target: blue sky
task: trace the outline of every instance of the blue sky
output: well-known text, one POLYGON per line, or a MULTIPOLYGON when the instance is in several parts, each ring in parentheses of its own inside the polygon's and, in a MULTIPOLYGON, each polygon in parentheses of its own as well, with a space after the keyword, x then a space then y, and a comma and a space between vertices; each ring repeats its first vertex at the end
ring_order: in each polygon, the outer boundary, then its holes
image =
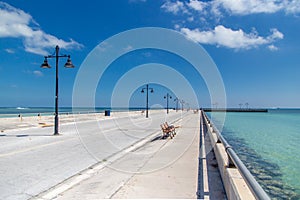
MULTIPOLYGON (((63 68, 66 59, 61 59, 59 71, 60 83, 60 106, 72 106, 72 89, 79 68, 88 54, 101 42, 118 33, 135 28, 148 27, 161 27, 171 29, 180 32, 193 41, 202 45, 217 65, 225 85, 228 107, 239 107, 239 103, 249 103, 249 107, 300 107, 300 10, 300 0, 294 0, 213 0, 209 1, 191 0, 181 1, 155 0, 85 1, 66 1, 11 0, 0 3, 0 106, 53 106, 54 100, 54 59, 49 60, 52 69, 40 69, 44 55, 52 54, 56 45, 61 46, 61 53, 70 55, 76 68, 72 69, 63 68)), ((128 63, 136 62, 140 64, 155 61, 174 66, 180 62, 174 56, 156 51, 144 50, 115 62, 128 67, 128 63), (141 54, 145 56, 139 61, 137 56, 141 54)), ((196 91, 202 107, 210 107, 215 102, 211 102, 207 90, 200 77, 193 77, 193 72, 187 68, 187 73, 193 83, 201 85, 196 91)), ((111 92, 109 86, 100 91, 96 91, 96 106, 108 106, 111 92)), ((167 93, 168 89, 154 84, 156 92, 152 94, 150 103, 165 105, 163 94, 167 93)), ((138 90, 131 96, 130 105, 144 106, 143 94, 138 90)), ((111 87, 121 75, 118 71, 110 70, 105 79, 111 87)), ((186 64, 181 62, 183 69, 186 64)), ((189 97, 179 97, 183 99, 189 97)))

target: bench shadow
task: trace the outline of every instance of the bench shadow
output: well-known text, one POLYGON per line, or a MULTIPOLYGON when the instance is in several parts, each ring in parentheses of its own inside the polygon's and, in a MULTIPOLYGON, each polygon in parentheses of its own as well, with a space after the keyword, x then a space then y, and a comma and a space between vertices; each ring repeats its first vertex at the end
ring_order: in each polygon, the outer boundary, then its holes
POLYGON ((150 141, 151 142, 152 142, 162 139, 162 137, 161 136, 157 136, 150 141))

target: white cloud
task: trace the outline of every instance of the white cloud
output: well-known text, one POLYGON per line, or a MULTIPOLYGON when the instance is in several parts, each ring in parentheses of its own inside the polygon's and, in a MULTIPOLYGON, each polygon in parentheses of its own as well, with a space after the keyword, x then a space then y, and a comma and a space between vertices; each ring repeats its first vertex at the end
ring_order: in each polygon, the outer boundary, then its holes
POLYGON ((278 47, 277 47, 272 44, 273 45, 269 45, 268 48, 270 51, 277 51, 278 49, 278 47))
POLYGON ((186 18, 180 22, 176 21, 174 28, 180 31, 188 37, 200 43, 221 46, 236 49, 248 49, 255 48, 262 45, 269 45, 268 48, 273 51, 279 49, 271 43, 284 38, 284 34, 276 29, 271 29, 269 36, 260 36, 254 29, 249 33, 244 32, 242 29, 234 30, 227 28, 222 25, 215 26, 213 30, 205 31, 198 29, 189 29, 189 22, 193 25, 198 24, 196 23, 204 24, 204 27, 213 26, 209 20, 214 19, 219 24, 221 18, 227 14, 232 15, 246 15, 262 13, 286 12, 287 14, 294 13, 300 13, 300 0, 210 0, 212 1, 196 0, 183 1, 175 0, 167 0, 161 7, 165 12, 169 12, 175 15, 185 14, 186 18), (187 28, 182 28, 184 26, 187 28))
POLYGON ((35 31, 32 37, 25 37, 23 41, 25 49, 28 52, 44 55, 47 54, 47 48, 54 48, 57 44, 60 48, 69 49, 76 48, 80 48, 83 46, 82 45, 71 39, 68 42, 61 39, 56 38, 56 37, 49 34, 47 34, 40 30, 36 30, 38 31, 35 31))
POLYGON ((10 54, 14 54, 16 52, 12 49, 8 49, 10 48, 4 50, 6 51, 6 52, 10 54))
POLYGON ((231 14, 236 15, 245 15, 261 13, 275 13, 281 11, 283 11, 288 14, 295 14, 300 13, 300 1, 298 0, 233 0, 214 0, 212 1, 211 2, 211 6, 212 10, 216 13, 221 13, 220 9, 221 10, 223 9, 225 10, 231 14))
POLYGON ((54 48, 57 44, 62 48, 68 49, 75 48, 80 48, 84 46, 71 39, 70 41, 65 41, 54 36, 46 33, 40 29, 37 23, 33 19, 30 15, 19 9, 15 8, 4 2, 0 2, 0 14, 1 18, 0 23, 0 38, 5 38, 9 37, 14 38, 20 38, 23 40, 25 51, 33 53, 38 54, 44 55, 48 53, 47 50, 49 48, 54 48))
POLYGON ((196 42, 204 44, 209 44, 213 45, 222 46, 234 49, 249 49, 257 47, 261 45, 271 44, 275 40, 283 38, 283 34, 276 29, 271 30, 272 34, 270 36, 266 37, 259 36, 254 30, 250 33, 245 33, 242 29, 237 30, 233 30, 220 25, 214 28, 214 30, 205 31, 201 31, 198 29, 191 30, 187 28, 181 28, 181 32, 188 38, 196 42))
POLYGON ((283 3, 283 7, 285 8, 286 13, 291 14, 295 14, 300 13, 300 1, 298 0, 292 0, 288 1, 285 1, 285 3, 283 3))
POLYGON ((283 39, 284 37, 283 33, 282 33, 275 28, 273 28, 272 30, 271 28, 272 36, 271 34, 268 38, 268 40, 272 41, 278 39, 283 39))
POLYGON ((174 27, 174 29, 178 30, 182 27, 178 24, 175 24, 174 27))
POLYGON ((201 11, 200 12, 204 10, 204 9, 208 4, 208 3, 197 0, 190 0, 190 2, 186 5, 189 7, 197 11, 201 11))
POLYGON ((167 12, 175 14, 178 14, 180 12, 187 13, 187 10, 183 2, 179 1, 174 2, 168 1, 164 3, 161 7, 161 8, 167 12))
POLYGON ((196 11, 200 13, 207 14, 207 10, 216 17, 220 17, 224 11, 232 15, 246 15, 262 13, 275 13, 281 11, 285 12, 287 14, 300 14, 300 0, 214 0, 210 1, 198 0, 191 0, 188 2, 176 0, 178 1, 174 2, 169 0, 161 6, 167 13, 168 12, 175 14, 179 14, 180 12, 187 13, 191 10, 196 11))
POLYGON ((220 8, 218 9, 223 8, 232 14, 240 15, 244 15, 256 13, 273 13, 278 11, 282 9, 282 5, 276 0, 233 0, 235 1, 229 0, 214 0, 213 3, 215 7, 220 8))
POLYGON ((34 72, 33 70, 33 74, 37 77, 41 77, 45 75, 40 71, 38 70, 35 70, 34 72))

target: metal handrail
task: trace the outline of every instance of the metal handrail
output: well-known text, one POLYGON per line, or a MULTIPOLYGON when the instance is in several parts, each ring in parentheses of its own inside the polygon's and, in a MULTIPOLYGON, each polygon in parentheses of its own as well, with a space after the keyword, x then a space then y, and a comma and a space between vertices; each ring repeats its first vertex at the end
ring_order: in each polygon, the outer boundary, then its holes
POLYGON ((219 141, 224 145, 227 154, 229 158, 235 166, 239 171, 247 184, 254 195, 256 199, 263 200, 270 200, 270 198, 263 189, 250 172, 244 164, 240 159, 233 149, 219 131, 214 125, 215 124, 211 123, 207 122, 209 121, 207 116, 203 110, 203 117, 204 115, 206 125, 208 126, 208 123, 210 124, 213 129, 213 132, 215 132, 219 141))

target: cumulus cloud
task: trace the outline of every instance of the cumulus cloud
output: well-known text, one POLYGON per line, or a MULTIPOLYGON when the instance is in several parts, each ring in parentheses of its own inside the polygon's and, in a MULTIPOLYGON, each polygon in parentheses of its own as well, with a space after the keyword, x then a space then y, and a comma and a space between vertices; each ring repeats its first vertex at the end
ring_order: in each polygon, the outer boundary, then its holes
POLYGON ((190 0, 188 4, 187 2, 187 5, 188 7, 197 11, 201 11, 199 12, 203 11, 208 4, 208 3, 196 0, 190 0))
POLYGON ((268 40, 272 41, 278 39, 283 39, 284 37, 283 33, 282 33, 275 28, 274 28, 272 29, 271 30, 272 33, 269 37, 268 35, 268 40))
POLYGON ((273 45, 269 45, 267 48, 271 51, 277 51, 278 49, 278 47, 277 47, 272 44, 273 45))
POLYGON ((165 11, 170 13, 179 14, 180 12, 189 13, 189 9, 190 10, 207 13, 205 12, 208 11, 213 14, 219 17, 224 11, 232 15, 246 15, 262 13, 275 13, 279 11, 283 11, 288 14, 296 14, 300 13, 300 4, 299 0, 219 0, 205 1, 197 0, 181 1, 177 0, 176 2, 168 0, 162 7, 165 11))
POLYGON ((1 18, 0 23, 0 38, 8 38, 6 37, 15 38, 21 38, 25 47, 25 51, 33 53, 38 54, 44 55, 48 53, 47 50, 48 48, 52 48, 58 44, 61 48, 69 49, 74 48, 80 48, 84 46, 71 39, 69 41, 65 41, 54 36, 46 33, 40 29, 38 24, 34 20, 31 15, 27 14, 22 10, 15 8, 4 2, 0 2, 0 14, 1 18))
POLYGON ((193 30, 186 28, 181 28, 180 30, 187 38, 191 39, 196 42, 204 44, 210 44, 235 49, 249 49, 257 47, 263 45, 270 44, 276 40, 284 38, 283 34, 276 29, 271 29, 271 35, 264 37, 260 36, 254 31, 247 33, 240 29, 238 30, 234 30, 225 27, 221 25, 217 25, 213 30, 206 31, 202 31, 198 29, 193 29, 193 30))
POLYGON ((291 0, 289 1, 285 1, 285 3, 283 5, 284 8, 286 13, 295 14, 296 14, 300 13, 300 4, 299 0, 291 0))
POLYGON ((220 8, 223 8, 228 11, 232 14, 240 15, 244 15, 260 13, 274 13, 279 11, 283 11, 288 14, 295 14, 300 12, 300 4, 299 0, 238 0, 234 1, 226 0, 215 0, 212 2, 220 8))
POLYGON ((255 48, 262 45, 269 45, 268 48, 272 51, 279 49, 271 43, 284 38, 284 34, 276 29, 271 29, 269 36, 261 36, 254 30, 249 33, 246 32, 241 29, 237 30, 234 30, 219 24, 221 18, 227 15, 246 15, 262 13, 273 13, 281 11, 287 14, 295 14, 300 13, 300 4, 299 0, 222 0, 210 0, 212 1, 196 0, 181 1, 179 0, 168 0, 160 7, 166 12, 184 16, 183 21, 176 21, 174 28, 184 34, 189 38, 197 42, 204 44, 208 44, 226 47, 236 49, 248 49, 255 48), (189 23, 194 27, 199 24, 204 25, 201 27, 210 27, 210 30, 201 30, 198 28, 189 29, 189 23), (217 25, 213 25, 213 19, 217 25))
POLYGON ((175 14, 175 15, 179 13, 180 12, 186 13, 187 11, 185 4, 183 2, 179 1, 174 2, 170 1, 167 1, 160 7, 167 12, 175 14))
POLYGON ((229 0, 215 0, 212 2, 214 7, 218 9, 222 9, 222 8, 229 12, 229 13, 239 15, 244 15, 258 13, 274 13, 282 9, 282 3, 276 0, 237 0, 233 1, 229 0))

